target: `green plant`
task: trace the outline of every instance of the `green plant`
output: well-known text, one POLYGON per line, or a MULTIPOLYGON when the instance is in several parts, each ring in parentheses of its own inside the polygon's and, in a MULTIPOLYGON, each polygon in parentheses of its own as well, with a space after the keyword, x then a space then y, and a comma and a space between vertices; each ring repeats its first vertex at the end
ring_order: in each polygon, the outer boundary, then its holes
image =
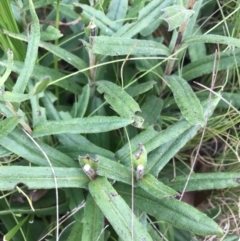
MULTIPOLYGON (((239 122, 238 94, 233 91, 223 91, 231 86, 230 78, 234 81, 234 73, 228 70, 240 66, 239 51, 220 50, 216 55, 205 43, 215 43, 240 47, 239 39, 226 36, 217 28, 214 34, 203 34, 195 29, 204 1, 189 1, 184 7, 165 0, 135 1, 119 0, 77 3, 73 1, 22 1, 21 10, 30 12, 31 23, 29 36, 14 33, 9 29, 2 29, 2 34, 29 43, 24 63, 14 60, 13 52, 8 51, 0 63, 5 72, 0 81, 2 92, 0 96, 0 108, 3 117, 1 123, 0 153, 2 158, 0 187, 2 194, 0 201, 2 222, 4 227, 1 231, 6 240, 44 240, 46 235, 53 235, 50 240, 178 240, 195 240, 202 237, 231 238, 231 232, 224 234, 220 225, 221 215, 214 221, 217 211, 217 205, 202 212, 182 201, 186 192, 239 188, 240 178, 238 167, 221 172, 216 168, 207 173, 195 173, 196 160, 205 150, 204 145, 216 138, 226 143, 226 131, 231 128, 232 150, 222 151, 216 158, 215 165, 228 165, 219 161, 227 157, 237 158, 237 135, 236 127, 239 122), (35 8, 51 7, 44 23, 57 22, 55 26, 41 26, 35 8), (153 32, 161 25, 165 31, 167 27, 174 32, 171 37, 154 37, 153 32), (59 30, 61 18, 67 20, 78 19, 66 31, 63 37, 59 30), (190 151, 198 146, 192 165, 184 159, 190 159, 190 151), (193 84, 192 79, 202 80, 201 91, 193 84), (16 83, 12 80, 11 71, 19 74, 16 83), (222 71, 219 80, 214 79, 218 71, 222 71), (222 86, 213 91, 213 86, 217 84, 222 86), (229 106, 234 110, 224 114, 229 106), (178 159, 172 168, 174 157, 178 159), (213 77, 204 79, 203 74, 213 77), (168 48, 163 42, 170 42, 168 48), (55 40, 54 44, 46 41, 55 40)), ((210 152, 209 160, 215 159, 210 152)))

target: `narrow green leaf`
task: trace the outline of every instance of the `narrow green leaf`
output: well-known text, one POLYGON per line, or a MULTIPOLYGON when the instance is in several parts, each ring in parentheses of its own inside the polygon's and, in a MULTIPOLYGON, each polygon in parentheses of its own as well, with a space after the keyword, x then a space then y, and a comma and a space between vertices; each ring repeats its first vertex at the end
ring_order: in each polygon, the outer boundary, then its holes
POLYGON ((155 123, 160 116, 163 104, 163 100, 160 98, 153 95, 148 95, 146 99, 146 100, 141 108, 142 112, 141 115, 144 119, 144 122, 143 127, 146 128, 155 123))
POLYGON ((48 121, 44 123, 41 123, 34 128, 33 132, 33 136, 36 137, 55 134, 72 133, 96 133, 105 132, 124 127, 132 123, 133 121, 119 117, 115 116, 108 117, 104 116, 92 116, 94 117, 80 118, 76 118, 68 120, 52 121, 48 121))
MULTIPOLYGON (((60 47, 53 44, 41 41, 37 41, 39 42, 36 44, 40 45, 38 46, 45 49, 51 53, 62 59, 76 68, 80 70, 87 68, 87 66, 86 62, 82 60, 82 59, 68 51, 60 47)), ((6 30, 3 30, 3 33, 14 38, 24 41, 28 41, 28 37, 22 34, 15 34, 10 32, 6 30)), ((82 72, 87 76, 88 76, 88 72, 86 71, 82 72)), ((31 71, 30 76, 32 73, 31 71)), ((48 73, 43 73, 46 74, 48 73)))
POLYGON ((104 92, 104 98, 120 116, 124 118, 131 119, 134 123, 132 124, 136 127, 140 128, 142 125, 144 121, 140 116, 136 115, 136 112, 140 112, 141 111, 139 106, 137 102, 120 87, 113 83, 108 81, 98 81, 97 83, 98 87, 97 89, 102 95, 104 92))
POLYGON ((13 92, 18 93, 22 93, 24 92, 28 82, 33 70, 38 53, 38 47, 40 39, 40 27, 39 22, 32 0, 29 0, 30 14, 31 12, 32 21, 27 51, 26 58, 24 62, 24 67, 20 73, 16 83, 13 88, 13 92))
POLYGON ((119 30, 114 36, 119 37, 131 38, 140 32, 157 19, 162 17, 161 16, 160 14, 162 9, 166 7, 171 5, 173 1, 171 0, 167 1, 161 0, 153 0, 140 10, 139 13, 138 17, 136 21, 132 23, 127 23, 121 28, 119 30))
POLYGON ((63 35, 60 31, 60 30, 51 25, 49 25, 45 30, 41 32, 41 40, 44 41, 49 41, 58 39, 62 37, 63 35))
POLYGON ((10 133, 17 125, 19 121, 19 117, 10 117, 1 121, 0 122, 0 139, 4 137, 10 133))
POLYGON ((121 55, 129 55, 127 54, 136 55, 152 56, 161 55, 168 56, 170 53, 167 47, 160 43, 154 41, 148 40, 141 40, 118 37, 98 36, 94 38, 93 50, 92 48, 93 53, 97 54, 114 56, 121 55))
POLYGON ((1 94, 0 95, 0 100, 4 101, 15 102, 19 103, 29 99, 33 96, 45 90, 50 82, 50 79, 47 75, 46 77, 38 82, 30 93, 28 94, 15 93, 8 91, 6 91, 1 94))
MULTIPOLYGON (((158 220, 162 220, 171 224, 176 227, 187 230, 196 234, 203 235, 222 235, 222 231, 220 227, 211 219, 207 215, 202 213, 196 209, 189 205, 185 203, 172 198, 157 199, 147 192, 139 188, 134 188, 134 203, 135 207, 141 210, 146 212, 150 215, 154 217, 158 220)), ((131 202, 132 194, 131 187, 123 184, 116 184, 115 187, 116 189, 130 205, 131 202)))
MULTIPOLYGON (((146 171, 147 173, 151 173, 152 175, 157 176, 158 174, 163 168, 179 151, 187 142, 195 136, 201 127, 201 126, 197 124, 197 125, 193 126, 189 126, 189 128, 175 138, 168 142, 162 145, 157 149, 150 153, 148 160, 146 171)), ((218 104, 219 102, 219 98, 212 98, 211 101, 207 100, 202 102, 202 105, 204 109, 204 117, 211 116, 214 110, 218 104)))
POLYGON ((8 241, 12 240, 12 239, 22 226, 27 220, 28 218, 29 220, 29 216, 27 216, 24 218, 19 222, 10 230, 8 231, 6 235, 5 234, 3 239, 4 241, 8 241))
POLYGON ((126 92, 133 97, 137 96, 148 91, 149 90, 153 88, 153 86, 157 83, 154 81, 147 81, 149 82, 142 83, 135 86, 131 86, 125 89, 126 92))
MULTIPOLYGON (((209 55, 204 58, 198 60, 183 67, 182 72, 182 77, 186 80, 191 80, 198 77, 203 75, 212 73, 214 66, 214 64, 215 54, 210 54, 212 55, 209 55)), ((229 69, 238 66, 240 66, 240 50, 237 49, 234 51, 229 50, 221 53, 220 54, 219 60, 217 68, 218 68, 218 71, 223 70, 229 69)))
MULTIPOLYGON (((151 126, 147 129, 139 134, 131 140, 131 149, 134 154, 138 149, 138 143, 142 143, 145 147, 148 153, 153 150, 157 148, 167 142, 175 138, 192 126, 190 123, 185 120, 180 120, 180 121, 170 126, 166 129, 162 131, 158 132, 154 130, 153 126, 151 126)), ((122 164, 126 165, 130 165, 129 159, 130 159, 129 147, 129 143, 126 143, 123 147, 116 152, 116 156, 118 160, 120 160, 122 164)))
POLYGON ((75 101, 74 104, 72 108, 71 113, 73 117, 79 117, 79 118, 83 117, 87 109, 89 101, 90 95, 90 87, 88 83, 82 90, 82 91, 81 95, 78 95, 78 99, 76 103, 75 101))
MULTIPOLYGON (((72 187, 70 188, 68 188, 64 189, 65 195, 69 200, 68 205, 70 210, 72 210, 74 209, 81 204, 83 204, 85 201, 85 197, 83 193, 84 190, 80 188, 77 189, 72 187)), ((74 219, 79 222, 82 222, 83 214, 83 212, 77 212, 75 213, 74 214, 74 219)), ((82 174, 82 169, 81 172, 82 174)))
POLYGON ((172 197, 178 194, 177 193, 174 189, 173 189, 167 186, 158 180, 153 176, 150 174, 146 174, 142 179, 138 181, 139 187, 140 187, 147 192, 153 196, 160 199, 168 197, 172 197))
POLYGON ((13 66, 13 52, 9 50, 7 52, 8 60, 8 62, 7 67, 5 72, 0 78, 0 88, 3 85, 8 78, 11 73, 13 66))
POLYGON ((67 240, 68 241, 73 241, 80 240, 82 235, 81 236, 82 232, 82 222, 80 222, 76 221, 73 226, 71 230, 71 232, 67 240))
POLYGON ((98 160, 97 174, 101 176, 107 177, 107 178, 125 183, 130 184, 132 183, 132 173, 131 169, 128 168, 115 161, 105 158, 99 155, 95 155, 98 160))
MULTIPOLYGON (((199 174, 197 173, 191 174, 186 190, 186 191, 207 190, 219 189, 228 188, 239 187, 240 185, 240 173, 226 172, 224 173, 207 173, 199 174)), ((178 176, 172 181, 168 183, 169 186, 174 189, 180 191, 182 191, 184 187, 186 184, 188 177, 186 176, 178 176)))
POLYGON ((163 9, 162 11, 164 11, 165 15, 166 15, 165 20, 168 24, 169 28, 168 27, 168 31, 172 31, 174 29, 178 27, 185 22, 187 22, 194 13, 194 11, 190 9, 186 9, 186 8, 180 5, 174 5, 163 9))
POLYGON ((84 220, 83 224, 82 239, 80 240, 89 241, 96 241, 96 240, 100 241, 104 241, 104 232, 101 231, 104 229, 104 216, 102 212, 90 194, 88 194, 84 211, 84 220))
POLYGON ((101 29, 102 34, 111 36, 114 33, 118 30, 118 24, 115 22, 111 20, 101 11, 97 10, 94 8, 90 6, 83 4, 78 3, 74 3, 75 6, 80 7, 84 10, 83 11, 81 15, 85 18, 86 18, 90 21, 92 21, 93 20, 97 27, 101 29))
POLYGON ((185 80, 178 76, 165 76, 164 78, 166 79, 167 83, 171 89, 173 93, 175 100, 177 104, 180 109, 181 113, 185 119, 191 123, 193 125, 200 123, 202 126, 205 124, 205 120, 203 114, 203 109, 198 98, 197 98, 195 94, 191 88, 185 80))
MULTIPOLYGON (((51 189, 56 187, 53 176, 52 169, 48 167, 41 167, 19 166, 1 166, 0 186, 0 190, 4 191, 7 190, 13 190, 18 183, 23 183, 30 189, 51 189)), ((86 188, 89 181, 89 179, 83 171, 79 168, 54 167, 54 171, 56 175, 57 179, 57 184, 58 188, 86 188)))
POLYGON ((113 21, 115 21, 118 26, 119 29, 122 25, 128 9, 128 0, 112 0, 109 5, 108 10, 107 17, 113 21))
MULTIPOLYGON (((64 74, 63 74, 57 70, 38 65, 35 65, 33 71, 31 75, 34 79, 40 80, 45 78, 47 74, 51 79, 53 81, 64 77, 64 74)), ((73 92, 71 93, 79 94, 81 91, 81 87, 75 82, 70 78, 67 78, 59 82, 54 83, 54 85, 56 85, 65 89, 66 90, 73 92)), ((13 67, 12 71, 19 74, 22 70, 24 65, 23 63, 18 61, 14 61, 13 63, 13 67)), ((1 61, 0 62, 0 66, 2 66, 7 67, 7 62, 3 60, 1 61)))
POLYGON ((237 47, 240 47, 240 40, 237 38, 230 37, 221 35, 214 35, 209 34, 205 35, 197 36, 192 36, 188 38, 184 39, 184 42, 188 44, 197 43, 209 43, 222 44, 229 45, 237 47))
POLYGON ((73 158, 74 159, 80 155, 81 156, 86 156, 84 155, 88 154, 91 156, 95 156, 97 154, 105 157, 110 159, 114 159, 114 155, 115 154, 110 151, 100 147, 96 145, 91 142, 86 138, 78 134, 65 134, 61 135, 57 135, 57 137, 62 146, 58 147, 57 149, 73 158))
POLYGON ((139 222, 132 211, 122 198, 107 180, 107 179, 102 177, 98 177, 95 181, 91 181, 89 184, 89 190, 92 196, 99 207, 102 211, 105 216, 121 239, 126 240, 131 240, 136 241, 143 240, 150 241, 152 240, 150 236, 147 232, 139 222), (132 237, 132 225, 131 221, 132 219, 132 215, 134 215, 133 218, 134 223, 133 228, 133 240, 132 237))
MULTIPOLYGON (((188 51, 190 59, 191 63, 192 62, 196 61, 200 59, 204 59, 207 55, 207 51, 206 46, 204 43, 197 43, 193 44, 190 44, 188 47, 188 51)), ((196 25, 193 30, 197 36, 201 36, 202 34, 202 32, 199 25, 196 24, 196 25)))
MULTIPOLYGON (((43 154, 39 149, 27 135, 21 130, 17 128, 16 127, 13 131, 6 136, 4 138, 0 139, 0 145, 1 145, 8 150, 27 160, 32 163, 43 166, 49 166, 49 164, 43 154)), ((74 160, 68 156, 54 148, 40 141, 37 141, 37 142, 48 157, 51 161, 52 165, 55 166, 67 167, 69 166, 74 167, 78 166, 78 163, 74 162, 74 160)))

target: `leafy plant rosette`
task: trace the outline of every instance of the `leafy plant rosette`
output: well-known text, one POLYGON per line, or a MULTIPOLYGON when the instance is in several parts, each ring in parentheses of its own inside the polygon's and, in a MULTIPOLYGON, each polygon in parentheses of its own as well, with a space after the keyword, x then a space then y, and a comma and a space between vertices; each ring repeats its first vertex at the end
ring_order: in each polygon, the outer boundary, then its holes
MULTIPOLYGON (((212 71, 214 55, 208 56, 203 60, 197 59, 182 69, 182 73, 163 74, 166 61, 170 62, 178 55, 162 43, 153 39, 152 34, 158 25, 165 19, 169 25, 169 29, 175 29, 192 18, 185 32, 186 36, 178 52, 189 47, 194 43, 227 43, 239 48, 239 41, 233 38, 213 35, 192 36, 194 26, 203 1, 198 1, 191 12, 186 13, 186 9, 173 5, 173 1, 154 0, 144 5, 134 4, 130 9, 126 0, 104 1, 103 8, 108 10, 105 14, 97 4, 95 7, 75 2, 74 6, 81 9, 81 19, 78 28, 71 28, 75 35, 81 28, 82 32, 81 40, 82 48, 77 56, 68 50, 70 45, 63 47, 47 42, 47 40, 56 40, 62 36, 56 28, 42 30, 35 8, 44 7, 47 2, 30 0, 23 3, 22 10, 29 10, 32 18, 29 36, 13 33, 7 29, 2 29, 2 34, 28 43, 26 57, 24 62, 14 60, 14 51, 7 51, 7 59, 1 59, 0 64, 5 71, 0 80, 1 85, 0 106, 4 118, 1 122, 0 156, 7 158, 8 162, 2 162, 0 188, 4 194, 13 195, 11 200, 4 196, 0 201, 2 222, 6 229, 5 240, 36 240, 36 235, 42 235, 36 231, 39 226, 44 230, 44 223, 36 220, 30 229, 26 224, 35 217, 56 216, 56 239, 65 240, 107 240, 110 236, 124 240, 162 240, 162 234, 158 232, 156 226, 161 230, 162 224, 188 231, 194 235, 223 235, 223 231, 213 219, 202 212, 177 199, 182 191, 208 190, 238 187, 240 174, 232 172, 183 175, 178 176, 171 182, 166 182, 161 172, 178 152, 191 139, 205 126, 219 103, 220 95, 200 101, 187 81, 212 71), (171 93, 180 111, 178 121, 162 129, 161 112, 165 98, 160 97, 160 85, 168 87, 162 90, 171 93), (53 62, 57 66, 60 58, 76 69, 68 74, 50 66, 53 62), (75 211, 67 218, 72 222, 59 234, 60 217, 70 209, 75 211), (62 96, 75 96, 75 103, 69 104, 61 100, 62 96), (19 74, 16 83, 10 81, 12 72, 19 74), (20 191, 27 201, 23 201, 23 197, 14 197, 16 190, 20 191), (39 48, 46 50, 46 56, 40 57, 39 48), (134 19, 130 22, 126 21, 130 15, 134 19), (51 52, 56 58, 49 57, 51 52)), ((79 17, 70 3, 54 6, 67 18, 79 17)), ((222 52, 224 63, 220 63, 219 68, 223 70, 230 67, 227 58, 234 58, 230 55, 222 52)), ((78 38, 70 44, 80 44, 78 38)), ((48 4, 55 4, 50 0, 48 4)))

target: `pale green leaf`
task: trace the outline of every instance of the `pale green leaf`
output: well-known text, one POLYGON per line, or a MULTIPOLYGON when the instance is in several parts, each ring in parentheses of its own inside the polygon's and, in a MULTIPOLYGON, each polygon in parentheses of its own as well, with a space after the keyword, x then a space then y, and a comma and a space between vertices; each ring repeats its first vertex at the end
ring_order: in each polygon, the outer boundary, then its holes
MULTIPOLYGON (((144 145, 148 153, 153 150, 157 148, 167 142, 177 137, 192 126, 190 123, 185 120, 180 120, 180 121, 170 126, 166 129, 164 130, 159 132, 154 130, 153 126, 151 126, 147 129, 139 134, 130 141, 131 147, 132 152, 134 153, 138 151, 138 144, 141 143, 144 145)), ((120 160, 122 164, 126 165, 130 165, 129 159, 130 159, 129 147, 129 143, 126 143, 123 147, 116 152, 116 156, 118 160, 120 160)))
POLYGON ((117 31, 119 27, 117 23, 111 20, 101 11, 97 10, 94 8, 90 6, 83 4, 78 3, 74 3, 75 6, 80 7, 83 9, 82 16, 86 18, 90 21, 94 21, 94 24, 100 29, 101 29, 102 34, 107 35, 111 35, 117 31))
POLYGON ((141 127, 144 121, 140 116, 136 115, 136 113, 141 111, 139 106, 137 102, 129 95, 127 94, 125 90, 113 83, 108 81, 98 81, 97 83, 98 87, 97 89, 99 93, 103 94, 104 92, 104 98, 119 115, 124 118, 130 119, 134 122, 133 125, 139 128, 141 127))
POLYGON ((151 174, 147 174, 142 178, 144 179, 139 180, 138 183, 139 187, 140 187, 147 192, 153 196, 160 199, 168 197, 172 197, 178 194, 175 190, 167 186, 158 180, 153 176, 151 174))
POLYGON ((33 70, 38 53, 38 47, 40 40, 40 27, 39 22, 32 0, 29 0, 30 14, 31 12, 32 21, 30 33, 28 40, 28 46, 27 51, 26 58, 24 62, 24 66, 22 70, 21 71, 16 83, 13 88, 13 92, 18 93, 22 93, 24 92, 28 82, 33 70))
MULTIPOLYGON (((183 67, 182 72, 182 76, 186 81, 191 80, 196 78, 205 74, 211 74, 214 68, 215 54, 210 54, 212 55, 209 55, 204 58, 198 60, 183 67)), ((237 66, 240 66, 240 50, 236 49, 235 51, 228 50, 224 52, 220 53, 218 64, 217 69, 218 67, 218 71, 223 70, 234 68, 237 66)))
POLYGON ((99 176, 96 180, 89 182, 89 190, 92 196, 99 207, 102 211, 105 216, 112 226, 121 239, 126 240, 138 241, 141 240, 150 241, 152 240, 150 236, 140 223, 132 211, 122 198, 107 180, 108 179, 99 176), (134 222, 133 229, 133 240, 132 237, 131 229, 132 225, 131 223, 132 218, 134 222))
MULTIPOLYGON (((33 142, 21 129, 15 128, 13 131, 6 136, 4 138, 0 139, 0 145, 1 145, 8 150, 25 159, 32 163, 43 166, 49 166, 49 164, 43 154, 39 149, 33 142)), ((37 141, 38 144, 51 161, 51 162, 53 166, 68 167, 68 166, 75 167, 79 165, 71 158, 63 153, 62 153, 55 148, 48 145, 40 141, 37 141)))
POLYGON ((111 179, 114 180, 129 184, 133 183, 132 182, 132 173, 131 169, 128 168, 117 162, 113 160, 108 159, 99 155, 96 155, 96 157, 98 161, 97 174, 111 179))
MULTIPOLYGON (((146 212, 157 219, 171 224, 176 227, 187 230, 194 233, 201 235, 215 235, 213 234, 221 235, 222 231, 220 227, 211 219, 207 215, 202 213, 193 207, 183 202, 181 202, 173 198, 169 198, 159 199, 151 195, 143 190, 139 188, 134 188, 134 206, 139 209, 146 212)), ((116 184, 115 187, 116 189, 130 205, 132 196, 131 187, 123 184, 116 184)))
POLYGON ((68 120, 52 121, 48 121, 44 123, 41 123, 34 128, 33 132, 33 136, 36 137, 55 134, 72 133, 96 133, 105 132, 124 127, 132 123, 134 121, 115 116, 108 117, 104 116, 94 116, 92 117, 80 118, 76 118, 68 120))
POLYGON ((179 176, 167 184, 168 185, 172 188, 176 190, 181 191, 183 190, 188 180, 188 184, 187 184, 185 192, 186 191, 191 191, 208 190, 239 187, 240 185, 240 173, 229 172, 225 172, 223 173, 195 173, 191 174, 189 180, 187 176, 179 176))
MULTIPOLYGON (((1 166, 0 186, 0 190, 5 191, 9 190, 13 190, 17 184, 22 183, 26 185, 30 189, 49 189, 56 188, 56 185, 54 181, 52 169, 48 167, 41 167, 19 166, 1 166)), ((83 171, 79 168, 54 167, 54 172, 57 178, 57 184, 58 188, 86 188, 89 181, 89 179, 83 171)))
MULTIPOLYGON (((175 138, 168 142, 162 145, 157 149, 150 153, 148 160, 146 171, 148 173, 149 171, 152 175, 157 176, 158 174, 163 168, 179 151, 187 142, 195 136, 201 127, 201 126, 197 124, 197 125, 193 126, 189 126, 189 128, 175 138)), ((212 98, 211 100, 204 101, 203 100, 202 105, 204 109, 204 117, 211 116, 214 110, 218 104, 219 102, 219 98, 212 98)))
POLYGON ((45 90, 50 82, 50 79, 47 75, 45 78, 41 80, 37 83, 32 91, 28 94, 15 93, 8 91, 2 92, 2 94, 0 94, 0 100, 4 101, 15 102, 19 103, 29 99, 33 96, 45 90))
POLYGON ((128 0, 111 0, 110 4, 109 5, 108 10, 107 17, 113 21, 115 21, 118 26, 119 29, 122 25, 128 9, 128 0))
POLYGON ((194 13, 194 11, 190 9, 186 9, 186 8, 180 5, 174 5, 163 9, 162 11, 164 11, 165 15, 166 15, 164 19, 165 19, 169 26, 168 31, 172 31, 174 29, 178 27, 185 22, 187 22, 194 13))
POLYGON ((49 41, 58 39, 62 37, 64 35, 59 31, 60 30, 51 25, 48 25, 46 29, 45 30, 41 32, 41 40, 44 41, 49 41))
POLYGON ((98 36, 94 38, 94 42, 93 46, 92 51, 97 54, 108 55, 112 56, 125 55, 131 54, 132 55, 141 55, 150 56, 163 55, 168 56, 170 53, 167 47, 160 43, 154 41, 148 40, 141 40, 118 37, 117 37, 98 36))
POLYGON ((5 72, 0 78, 0 88, 3 85, 8 78, 11 73, 13 66, 13 52, 9 50, 8 49, 7 54, 8 59, 7 66, 5 72))
POLYGON ((173 93, 176 103, 180 109, 181 113, 185 119, 191 123, 193 125, 200 123, 202 126, 205 124, 205 120, 203 114, 203 109, 198 98, 197 98, 195 94, 189 85, 185 80, 178 76, 165 76, 166 82, 171 89, 173 93))
POLYGON ((4 137, 10 133, 17 125, 19 121, 19 117, 17 117, 13 116, 15 117, 10 117, 6 119, 0 121, 0 139, 4 137))
POLYGON ((137 96, 148 91, 153 88, 154 85, 156 85, 156 82, 154 81, 147 81, 149 82, 142 83, 135 86, 131 86, 125 89, 126 92, 133 97, 137 96))
POLYGON ((123 27, 119 29, 117 33, 114 34, 114 36, 119 37, 131 38, 144 29, 156 20, 162 17, 161 14, 161 10, 166 7, 171 5, 173 1, 171 0, 167 1, 163 0, 153 0, 140 10, 139 13, 137 20, 132 23, 126 23, 123 27))
MULTIPOLYGON (((76 68, 80 70, 83 70, 88 67, 87 66, 86 62, 82 60, 82 59, 61 47, 53 44, 41 41, 38 42, 39 47, 46 49, 46 50, 55 55, 61 59, 62 59, 76 68)), ((3 30, 3 33, 14 38, 24 41, 28 41, 28 37, 22 34, 18 34, 12 33, 6 30, 3 30)), ((87 76, 88 76, 88 72, 87 71, 83 71, 83 73, 87 76)), ((46 72, 43 74, 47 74, 46 72)))
MULTIPOLYGON (((46 75, 50 77, 52 81, 59 79, 64 77, 64 74, 63 74, 57 70, 50 68, 38 65, 35 65, 33 71, 31 75, 32 78, 39 80, 43 79, 47 76, 46 75)), ((64 80, 54 83, 54 85, 56 85, 65 89, 66 90, 70 91, 73 93, 79 94, 81 91, 81 87, 75 82, 70 78, 64 78, 64 80)), ((23 63, 18 61, 14 61, 13 63, 13 67, 12 71, 19 74, 21 72, 24 65, 23 63)), ((2 60, 1 62, 0 60, 0 66, 8 67, 7 66, 7 61, 2 60)), ((20 96, 19 99, 23 97, 21 95, 20 96)), ((10 97, 13 98, 15 97, 10 97)))
POLYGON ((197 43, 209 43, 222 44, 229 45, 237 47, 240 47, 240 40, 237 38, 230 37, 221 35, 212 35, 208 34, 206 35, 196 36, 192 36, 185 39, 184 38, 184 42, 188 44, 197 43))

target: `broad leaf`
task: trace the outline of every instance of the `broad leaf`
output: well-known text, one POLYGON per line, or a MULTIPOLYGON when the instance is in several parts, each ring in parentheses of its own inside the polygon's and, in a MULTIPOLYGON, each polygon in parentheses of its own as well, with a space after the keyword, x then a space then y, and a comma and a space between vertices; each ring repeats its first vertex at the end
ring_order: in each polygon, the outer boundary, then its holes
POLYGON ((115 116, 110 117, 102 116, 94 116, 92 117, 80 118, 76 118, 68 120, 53 121, 49 121, 42 123, 41 123, 34 128, 33 132, 33 136, 36 137, 50 135, 54 134, 73 133, 96 133, 105 132, 113 130, 124 127, 132 123, 134 121, 115 116))
MULTIPOLYGON (((48 167, 41 167, 19 166, 1 166, 1 173, 0 180, 1 178, 0 186, 0 190, 4 191, 7 190, 13 190, 17 184, 24 184, 30 189, 51 189, 56 187, 54 181, 52 169, 48 167)), ((86 188, 89 181, 89 179, 83 171, 79 168, 54 167, 54 172, 56 176, 57 180, 57 188, 86 188)))
MULTIPOLYGON (((213 234, 221 235, 222 231, 220 227, 211 219, 204 214, 199 211, 191 206, 183 202, 181 202, 173 198, 158 199, 143 190, 139 188, 134 188, 134 203, 135 207, 141 210, 146 212, 150 215, 160 220, 167 222, 171 224, 176 227, 187 230, 194 233, 201 235, 215 235, 213 234)), ((115 187, 116 189, 130 205, 132 197, 132 192, 131 187, 123 184, 116 184, 115 187)))
POLYGON ((184 7, 180 5, 174 5, 163 9, 162 11, 164 11, 165 15, 165 19, 169 26, 168 31, 172 31, 174 29, 178 27, 182 24, 188 21, 190 18, 194 13, 194 11, 192 10, 187 9, 184 7))
POLYGON ((131 54, 132 55, 137 55, 152 56, 161 55, 168 56, 170 53, 167 47, 160 43, 154 41, 148 40, 141 40, 118 37, 115 37, 99 36, 94 38, 94 42, 92 51, 97 54, 114 56, 131 54))
POLYGON ((166 81, 168 85, 171 89, 173 93, 176 102, 184 118, 188 121, 193 125, 200 123, 202 126, 205 124, 205 120, 203 114, 203 109, 198 98, 197 98, 195 94, 189 85, 185 80, 178 76, 165 76, 166 81))
POLYGON ((130 119, 133 121, 133 125, 139 128, 141 127, 144 121, 140 116, 136 115, 136 113, 141 111, 139 106, 137 102, 120 87, 113 83, 108 81, 98 81, 97 83, 98 87, 97 89, 102 95, 104 92, 104 98, 120 116, 124 118, 130 119))

